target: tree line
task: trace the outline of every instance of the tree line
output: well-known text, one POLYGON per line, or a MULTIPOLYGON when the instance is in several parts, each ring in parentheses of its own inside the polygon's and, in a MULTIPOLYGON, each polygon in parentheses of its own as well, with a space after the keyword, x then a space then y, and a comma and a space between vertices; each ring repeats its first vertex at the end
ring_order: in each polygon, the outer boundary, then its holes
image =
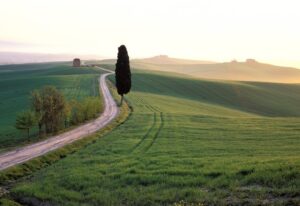
POLYGON ((88 97, 81 101, 74 100, 67 101, 63 94, 54 86, 46 86, 41 89, 32 91, 30 95, 30 108, 18 114, 16 120, 15 127, 20 130, 26 131, 28 139, 29 138, 31 129, 36 126, 39 132, 39 136, 46 134, 56 134, 59 130, 67 128, 71 126, 79 124, 91 119, 95 118, 101 112, 102 108, 102 103, 99 97, 88 97))

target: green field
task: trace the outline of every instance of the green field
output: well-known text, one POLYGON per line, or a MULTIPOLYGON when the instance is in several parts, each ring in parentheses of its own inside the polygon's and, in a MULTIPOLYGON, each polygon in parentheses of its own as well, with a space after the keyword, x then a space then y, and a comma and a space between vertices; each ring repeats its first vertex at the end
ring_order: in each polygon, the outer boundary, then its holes
MULTIPOLYGON (((12 65, 6 65, 0 66, 0 144, 0 151, 9 147, 19 145, 27 141, 27 137, 21 132, 15 129, 14 126, 16 115, 21 111, 29 108, 29 96, 31 91, 46 85, 54 85, 69 99, 82 99, 88 96, 94 96, 99 95, 98 84, 98 79, 100 72, 98 69, 90 68, 74 68, 70 66, 70 63, 47 63, 43 64, 34 64, 12 65)), ((38 138, 33 135, 32 139, 38 138)))
POLYGON ((127 121, 107 135, 90 145, 52 165, 37 172, 28 179, 20 182, 11 189, 11 194, 17 201, 32 205, 46 204, 55 205, 173 205, 177 203, 189 205, 299 205, 300 187, 300 85, 215 81, 204 81, 167 73, 158 73, 133 70, 133 90, 127 97, 133 109, 132 113, 127 121))

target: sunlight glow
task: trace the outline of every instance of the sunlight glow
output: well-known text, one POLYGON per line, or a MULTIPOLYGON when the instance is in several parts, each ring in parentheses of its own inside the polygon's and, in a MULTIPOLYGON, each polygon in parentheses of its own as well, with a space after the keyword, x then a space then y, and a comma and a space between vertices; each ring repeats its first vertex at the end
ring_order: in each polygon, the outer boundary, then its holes
MULTIPOLYGON (((299 25, 300 19, 300 3, 296 0, 247 0, 243 1, 237 0, 212 0, 208 1, 200 0, 154 0, 150 1, 138 0, 112 0, 108 1, 100 0, 25 0, 0 0, 0 41, 18 42, 29 46, 14 46, 14 50, 33 52, 73 53, 96 54, 108 57, 116 57, 117 47, 121 44, 126 44, 131 57, 144 57, 162 54, 176 57, 222 61, 229 61, 233 59, 243 60, 247 58, 252 58, 276 64, 300 67, 300 29, 299 25)), ((8 45, 1 46, 1 50, 13 50, 8 45)))

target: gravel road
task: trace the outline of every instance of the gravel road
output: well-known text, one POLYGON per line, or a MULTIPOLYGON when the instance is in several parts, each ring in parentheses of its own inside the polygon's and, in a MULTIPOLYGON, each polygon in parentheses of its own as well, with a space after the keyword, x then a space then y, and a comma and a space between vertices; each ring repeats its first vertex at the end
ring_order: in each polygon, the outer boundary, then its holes
POLYGON ((80 126, 67 132, 49 138, 43 141, 32 144, 27 146, 21 147, 0 155, 0 171, 12 166, 19 164, 34 158, 45 154, 49 152, 87 136, 92 133, 93 133, 102 128, 112 121, 117 115, 119 111, 117 106, 107 86, 106 81, 106 77, 112 74, 111 70, 101 69, 110 72, 103 74, 99 77, 99 85, 103 95, 105 105, 104 112, 96 119, 90 122, 80 126))

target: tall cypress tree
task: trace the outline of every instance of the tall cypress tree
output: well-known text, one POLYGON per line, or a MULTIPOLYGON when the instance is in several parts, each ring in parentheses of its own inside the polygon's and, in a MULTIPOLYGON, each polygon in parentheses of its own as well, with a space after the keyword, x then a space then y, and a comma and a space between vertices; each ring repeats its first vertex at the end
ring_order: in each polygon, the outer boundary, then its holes
POLYGON ((115 73, 116 83, 117 90, 119 95, 121 95, 121 101, 120 105, 122 105, 123 99, 123 95, 128 93, 130 91, 131 87, 131 73, 130 69, 129 58, 126 47, 123 45, 121 45, 118 49, 118 57, 116 65, 115 73))

